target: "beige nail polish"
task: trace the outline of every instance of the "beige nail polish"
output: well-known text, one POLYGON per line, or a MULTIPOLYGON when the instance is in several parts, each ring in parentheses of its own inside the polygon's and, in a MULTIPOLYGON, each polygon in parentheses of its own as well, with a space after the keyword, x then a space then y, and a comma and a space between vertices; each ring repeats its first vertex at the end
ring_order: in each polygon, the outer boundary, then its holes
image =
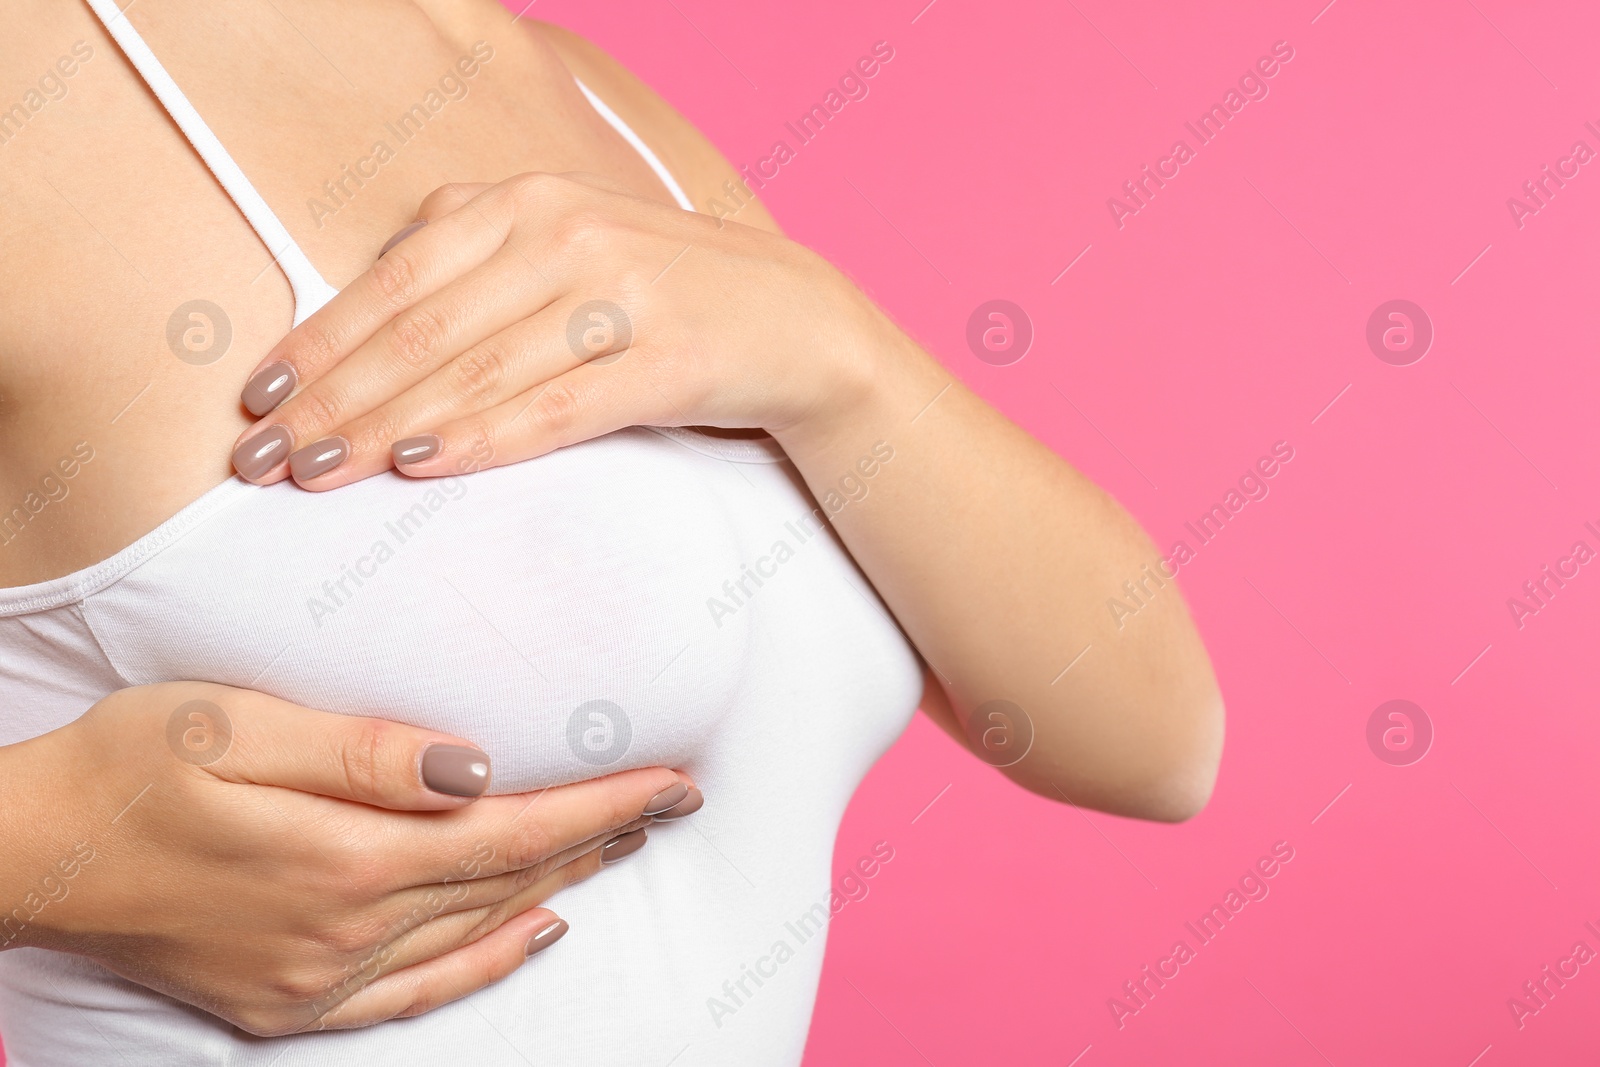
POLYGON ((436 435, 428 434, 406 438, 396 442, 391 447, 391 456, 396 466, 421 462, 438 454, 442 447, 442 439, 436 435))
POLYGON ((686 797, 675 806, 654 816, 655 821, 667 821, 685 817, 698 811, 704 804, 704 797, 701 791, 696 787, 691 787, 686 797))
POLYGON ((531 956, 555 943, 569 930, 569 924, 564 920, 559 919, 535 933, 527 941, 525 951, 527 956, 531 956))
POLYGON ((270 471, 288 458, 293 437, 285 426, 277 425, 251 437, 236 448, 232 456, 233 467, 245 478, 254 481, 266 476, 270 471))
POLYGON ((294 391, 297 383, 297 375, 293 367, 287 363, 279 361, 271 364, 252 375, 242 391, 241 400, 245 407, 256 416, 263 416, 273 410, 294 391))
POLYGON ((421 758, 420 772, 423 783, 430 790, 451 796, 476 797, 483 795, 489 787, 492 767, 489 757, 482 751, 471 747, 445 744, 434 744, 425 749, 421 758))
POLYGON ((418 220, 404 227, 388 240, 381 249, 378 258, 382 258, 387 252, 426 225, 426 220, 418 220))
POLYGON ((658 793, 646 804, 642 814, 646 816, 653 816, 671 809, 684 800, 688 795, 688 787, 681 782, 677 782, 668 788, 658 793))
POLYGON ((604 866, 615 863, 639 850, 646 843, 647 835, 645 829, 638 829, 614 839, 602 848, 600 860, 604 866))
POLYGON ((341 436, 335 436, 314 443, 294 452, 289 457, 291 472, 297 481, 306 481, 337 468, 350 454, 349 442, 341 436))

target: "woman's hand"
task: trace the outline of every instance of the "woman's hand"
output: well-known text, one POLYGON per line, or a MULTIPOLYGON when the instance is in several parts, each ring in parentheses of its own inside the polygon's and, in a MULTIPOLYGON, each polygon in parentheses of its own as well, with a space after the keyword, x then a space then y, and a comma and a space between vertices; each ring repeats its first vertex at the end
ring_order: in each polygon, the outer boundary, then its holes
POLYGON ((268 482, 290 475, 308 489, 334 488, 396 466, 407 475, 429 476, 523 460, 630 425, 690 425, 782 431, 843 412, 866 388, 871 347, 860 339, 882 320, 875 308, 818 255, 778 235, 626 194, 592 175, 525 174, 491 186, 447 186, 427 198, 416 225, 370 269, 273 349, 246 387, 243 400, 254 413, 271 415, 243 435, 233 457, 237 470, 251 481, 268 482))
POLYGON ((528 795, 480 797, 489 784, 489 757, 460 739, 386 721, 317 712, 253 692, 200 683, 170 683, 118 691, 69 726, 0 751, 7 815, 4 899, 24 902, 7 917, 0 947, 42 947, 86 955, 133 981, 205 1009, 256 1035, 354 1027, 424 1012, 498 980, 565 933, 566 924, 540 902, 642 844, 649 813, 686 814, 698 807, 698 791, 670 769, 639 770, 528 795))
MULTIPOLYGON (((931 669, 922 706, 959 740, 1020 784, 1044 796, 1120 814, 1167 820, 1187 819, 1205 805, 1220 761, 1224 713, 1214 674, 1192 620, 1155 545, 1115 500, 959 383, 824 260, 781 236, 619 193, 597 177, 525 175, 491 186, 439 191, 423 207, 425 221, 273 350, 244 392, 250 410, 271 416, 242 436, 234 466, 254 482, 290 476, 309 489, 330 489, 394 467, 407 474, 433 477, 526 459, 632 424, 762 427, 781 445, 854 558, 931 669), (1017 727, 1014 741, 992 752, 992 711, 1017 727), (1134 623, 1107 607, 1134 587, 1143 591, 1134 623)), ((728 166, 707 147, 709 173, 728 166)), ((1063 374, 1071 373, 1071 352, 1057 352, 1063 374)))

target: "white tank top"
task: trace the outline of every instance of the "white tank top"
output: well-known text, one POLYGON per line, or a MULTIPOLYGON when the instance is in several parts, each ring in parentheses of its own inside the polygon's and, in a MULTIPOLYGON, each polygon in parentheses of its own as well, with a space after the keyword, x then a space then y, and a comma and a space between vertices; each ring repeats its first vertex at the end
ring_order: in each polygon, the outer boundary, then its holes
MULTIPOLYGON (((114 689, 187 678, 252 688, 319 709, 384 717, 462 735, 493 756, 495 792, 519 792, 640 766, 683 766, 701 783, 707 803, 694 817, 654 827, 643 852, 560 894, 553 904, 572 926, 562 943, 496 985, 426 1015, 361 1029, 261 1040, 72 955, 28 948, 0 952, 0 1035, 14 1067, 228 1065, 232 1067, 439 1067, 793 1065, 801 1059, 823 957, 834 833, 861 776, 906 727, 921 690, 917 657, 773 440, 723 440, 681 429, 631 428, 527 462, 456 478, 414 481, 390 472, 326 494, 228 480, 107 561, 52 581, 0 591, 0 740, 11 744, 65 725, 114 689)), ((290 276, 300 322, 334 294, 111 0, 89 2, 290 276)), ((693 207, 643 142, 584 87, 600 114, 640 151, 686 210, 693 207)))

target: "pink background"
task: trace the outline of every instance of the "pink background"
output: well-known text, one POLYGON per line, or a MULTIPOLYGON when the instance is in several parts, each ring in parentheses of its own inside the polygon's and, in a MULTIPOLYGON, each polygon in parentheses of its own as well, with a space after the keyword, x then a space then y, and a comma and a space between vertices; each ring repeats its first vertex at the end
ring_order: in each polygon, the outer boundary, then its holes
POLYGON ((1600 523, 1594 412, 1600 162, 1588 165, 1519 230, 1505 202, 1600 125, 1594 17, 1577 4, 1235 0, 1227 5, 980 3, 964 0, 758 4, 714 0, 544 1, 529 13, 584 32, 651 83, 739 163, 754 162, 878 40, 896 56, 761 194, 788 229, 847 270, 957 375, 1111 491, 1168 547, 1280 439, 1295 456, 1180 575, 1229 701, 1228 746, 1213 803, 1191 824, 1163 828, 1075 810, 1023 794, 919 719, 857 794, 836 850, 840 871, 884 840, 896 854, 835 922, 807 1065, 1442 1064, 1571 1064, 1600 1053, 1600 965, 1587 966, 1520 1029, 1506 1002, 1581 939, 1600 951, 1600 858, 1580 828, 1593 825, 1594 645, 1600 630, 1600 565, 1590 564, 1519 630, 1505 602, 1600 523), (1216 139, 1119 230, 1105 203, 1176 140, 1280 39, 1295 54, 1216 139), (1160 958, 1278 840, 1295 850, 1268 887, 1120 1028, 1106 1002, 1160 958), (1030 352, 1010 367, 980 363, 964 341, 969 313, 994 297, 1021 304, 1037 332, 1030 352), (1426 357, 1404 368, 1379 362, 1364 340, 1368 315, 1392 297, 1421 304, 1437 331, 1426 357), (1436 734, 1421 762, 1391 767, 1368 749, 1366 723, 1377 705, 1399 697, 1422 706, 1436 734))
POLYGON ((1460 1067, 1591 1062, 1600 1048, 1600 963, 1585 967, 1520 1029, 1506 1002, 1581 939, 1600 952, 1600 858, 1580 828, 1594 825, 1594 642, 1600 631, 1600 563, 1590 564, 1519 631, 1505 602, 1600 523, 1594 413, 1600 161, 1589 164, 1519 230, 1505 202, 1600 125, 1593 6, 1473 0, 1395 5, 1354 0, 1212 4, 839 2, 779 5, 702 0, 540 1, 534 13, 590 35, 663 93, 740 165, 758 160, 874 41, 888 40, 896 57, 761 194, 791 233, 843 266, 956 374, 1114 493, 1166 549, 1259 458, 1284 439, 1296 455, 1181 573, 1181 586, 1203 628, 1229 705, 1227 750, 1212 805, 1191 824, 1165 828, 1080 812, 1021 793, 920 719, 857 794, 835 853, 840 872, 884 839, 897 855, 835 920, 807 1065, 1442 1064, 1460 1067), (1105 202, 1176 139, 1280 39, 1296 54, 1220 134, 1119 231, 1105 202), (1278 840, 1296 857, 1120 1031, 1106 1002, 1159 958, 1278 840), (1031 351, 1012 366, 984 365, 965 345, 968 314, 994 297, 1020 303, 1037 329, 1031 351), (1364 340, 1368 316, 1393 297, 1419 303, 1437 330, 1431 351, 1409 367, 1381 363, 1364 340), (1436 730, 1431 751, 1411 766, 1388 766, 1367 747, 1368 716, 1397 697, 1420 705, 1436 730))

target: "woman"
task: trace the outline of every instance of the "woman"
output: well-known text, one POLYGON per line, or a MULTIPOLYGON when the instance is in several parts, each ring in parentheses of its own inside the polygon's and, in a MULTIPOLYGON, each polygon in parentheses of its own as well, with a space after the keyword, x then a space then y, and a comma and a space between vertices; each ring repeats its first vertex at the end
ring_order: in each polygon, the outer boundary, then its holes
POLYGON ((257 5, 145 0, 129 9, 29 2, 3 67, 53 79, 4 145, 6 301, 7 493, 30 504, 0 558, 0 663, 16 717, 0 751, 27 832, 8 840, 30 864, 5 890, 53 879, 0 964, 0 1034, 26 1067, 107 1058, 107 1041, 129 1062, 328 1063, 669 1063, 798 1063, 819 973, 832 837, 852 789, 917 707, 1023 787, 1052 798, 1145 818, 1182 820, 1205 804, 1221 753, 1221 703, 1202 645, 1146 538, 1113 501, 962 388, 826 262, 788 241, 741 186, 736 213, 697 214, 735 172, 693 129, 592 45, 479 0, 257 5), (637 826, 697 806, 694 784, 712 801, 628 862, 561 894, 561 920, 535 904, 642 842, 637 826), (1153 593, 1121 628, 1102 605, 1128 579, 1153 593), (362 716, 353 745, 306 707, 362 716), (547 804, 540 789, 620 771, 547 804), (204 881, 151 875, 169 856, 204 881), (518 968, 569 924, 562 947, 518 968))

